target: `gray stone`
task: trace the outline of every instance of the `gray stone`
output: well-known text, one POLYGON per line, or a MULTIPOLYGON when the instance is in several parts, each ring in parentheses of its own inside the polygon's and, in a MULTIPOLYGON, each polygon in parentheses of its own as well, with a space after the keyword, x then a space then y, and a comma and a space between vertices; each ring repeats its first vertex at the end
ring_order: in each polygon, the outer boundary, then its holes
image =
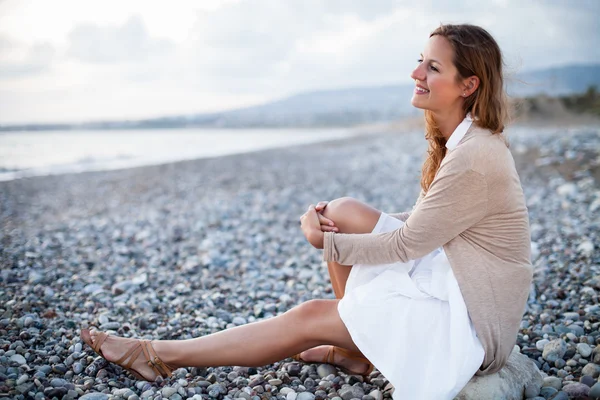
POLYGON ((548 400, 569 400, 569 396, 567 393, 563 391, 559 391, 552 397, 548 400))
POLYGON ((362 388, 357 386, 350 386, 352 387, 347 387, 340 390, 339 389, 339 394, 342 399, 345 400, 349 400, 357 398, 361 400, 364 395, 364 392, 362 388))
POLYGON ((599 382, 594 385, 591 388, 588 395, 591 399, 600 399, 600 382, 599 382))
POLYGON ((581 383, 577 382, 573 383, 564 386, 562 390, 567 393, 570 399, 585 399, 588 395, 591 387, 581 383))
POLYGON ((315 395, 309 392, 302 392, 297 394, 296 400, 313 400, 315 399, 315 395))
POLYGON ((550 376, 543 379, 543 383, 542 386, 545 387, 552 387, 556 389, 558 391, 562 389, 562 381, 561 379, 557 377, 550 376))
POLYGON ((177 392, 177 389, 172 387, 165 387, 161 389, 161 393, 163 397, 168 398, 169 398, 177 392))
POLYGON ((579 382, 591 387, 596 383, 596 381, 592 376, 586 375, 582 375, 579 381, 579 382))
POLYGON ((545 345, 542 356, 546 361, 550 362, 554 362, 558 359, 563 357, 567 351, 567 347, 566 342, 562 339, 555 339, 545 345))
POLYGON ((22 355, 18 354, 13 354, 15 355, 10 356, 10 360, 19 364, 20 365, 26 364, 26 360, 22 355))
POLYGON ((594 349, 592 353, 592 357, 591 361, 594 363, 596 363, 600 364, 600 345, 597 345, 594 349))
POLYGON ((592 348, 586 343, 578 343, 577 346, 577 351, 582 357, 586 358, 590 356, 592 352, 592 348))
POLYGON ((505 366, 498 372, 494 374, 483 376, 473 376, 467 384, 454 400, 502 399, 507 400, 522 400, 525 392, 525 388, 530 385, 541 387, 543 383, 543 378, 539 370, 532 360, 515 350, 512 351, 505 366))
POLYGON ((80 400, 108 400, 109 396, 107 394, 101 393, 87 393, 89 394, 85 394, 78 399, 80 400))
POLYGON ((582 369, 582 375, 588 375, 593 377, 594 378, 598 378, 600 375, 600 365, 598 365, 594 363, 587 363, 582 369))
POLYGON ((542 387, 540 391, 540 395, 546 399, 550 398, 550 397, 558 392, 558 390, 553 387, 546 386, 548 387, 542 387))
POLYGON ((333 366, 329 364, 320 364, 317 368, 317 374, 318 374, 320 378, 324 378, 330 375, 331 374, 337 375, 337 369, 333 366))
POLYGON ((370 392, 369 395, 370 396, 376 400, 383 400, 383 394, 377 389, 370 392))

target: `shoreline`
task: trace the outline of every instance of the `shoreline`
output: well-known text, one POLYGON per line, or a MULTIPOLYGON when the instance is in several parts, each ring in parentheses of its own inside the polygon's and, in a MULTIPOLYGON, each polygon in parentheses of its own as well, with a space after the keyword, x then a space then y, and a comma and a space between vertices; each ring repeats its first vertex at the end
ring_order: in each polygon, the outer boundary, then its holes
MULTIPOLYGON (((272 150, 281 150, 291 147, 315 145, 351 141, 356 138, 366 137, 380 137, 390 135, 416 134, 424 130, 424 119, 420 116, 387 123, 366 124, 348 128, 348 136, 327 139, 318 141, 288 145, 283 144, 265 148, 241 151, 225 154, 203 156, 186 159, 152 162, 146 164, 109 168, 102 168, 78 171, 59 172, 27 176, 8 179, 0 179, 0 189, 3 183, 19 180, 78 174, 124 171, 132 169, 174 164, 193 161, 226 157, 231 157, 272 150)), ((589 115, 584 118, 561 119, 556 121, 537 119, 521 120, 508 126, 508 130, 538 129, 542 130, 561 129, 593 129, 600 125, 600 118, 594 118, 589 115)), ((3 172, 16 172, 13 170, 6 170, 3 172)))

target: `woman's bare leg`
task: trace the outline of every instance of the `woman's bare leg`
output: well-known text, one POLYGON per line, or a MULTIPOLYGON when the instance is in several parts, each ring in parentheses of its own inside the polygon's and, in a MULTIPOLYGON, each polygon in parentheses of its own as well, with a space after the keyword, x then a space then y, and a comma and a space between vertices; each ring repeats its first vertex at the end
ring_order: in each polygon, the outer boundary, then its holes
MULTIPOLYGON (((323 213, 324 216, 334 221, 341 233, 370 233, 374 228, 380 216, 381 212, 361 202, 347 197, 334 200, 328 204, 323 213)), ((328 270, 334 293, 337 299, 341 299, 344 295, 347 280, 353 265, 343 265, 336 262, 327 262, 328 270)), ((302 359, 308 361, 319 361, 324 359, 329 349, 329 345, 315 347, 307 350, 301 353, 302 359)), ((335 363, 349 362, 350 366, 345 366, 353 370, 359 371, 367 365, 359 361, 351 360, 345 360, 340 356, 336 356, 335 363)), ((356 354, 364 357, 361 352, 357 350, 356 354)))
MULTIPOLYGON (((281 315, 264 320, 228 329, 198 338, 183 340, 152 340, 152 346, 163 362, 176 367, 240 366, 260 366, 270 364, 312 347, 324 344, 329 344, 346 348, 354 351, 358 351, 337 311, 338 300, 310 300, 295 307, 281 315)), ((109 336, 102 345, 101 350, 108 361, 116 361, 137 342, 133 339, 109 336)), ((132 366, 132 367, 150 380, 157 375, 147 364, 141 353, 132 366)), ((93 341, 95 336, 92 331, 93 341)))

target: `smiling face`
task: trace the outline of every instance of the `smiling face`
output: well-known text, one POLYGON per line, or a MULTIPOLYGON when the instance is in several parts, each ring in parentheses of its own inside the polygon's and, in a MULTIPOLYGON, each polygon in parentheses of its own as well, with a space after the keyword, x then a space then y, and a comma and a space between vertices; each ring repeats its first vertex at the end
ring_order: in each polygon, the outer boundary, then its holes
POLYGON ((449 42, 445 37, 438 35, 430 37, 420 58, 418 66, 414 69, 411 75, 416 84, 411 102, 414 107, 444 113, 452 110, 461 108, 465 92, 464 87, 461 83, 457 82, 457 70, 453 62, 454 56, 454 51, 449 42))

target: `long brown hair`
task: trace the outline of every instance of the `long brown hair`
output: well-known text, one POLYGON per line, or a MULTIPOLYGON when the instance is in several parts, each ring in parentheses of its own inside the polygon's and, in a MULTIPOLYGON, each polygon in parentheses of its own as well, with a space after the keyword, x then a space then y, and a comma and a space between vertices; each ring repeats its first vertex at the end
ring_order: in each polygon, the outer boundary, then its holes
MULTIPOLYGON (((508 106, 507 97, 504 89, 503 66, 504 62, 500 48, 492 36, 484 29, 478 26, 467 24, 454 25, 450 24, 443 24, 431 33, 430 37, 437 35, 445 37, 449 42, 454 51, 453 62, 457 69, 457 82, 474 75, 479 78, 480 84, 476 91, 465 99, 463 110, 465 117, 468 112, 474 119, 473 123, 496 134, 502 133, 508 120, 508 106)), ((425 136, 429 143, 428 155, 422 167, 421 187, 426 194, 446 153, 446 141, 435 121, 431 111, 425 109, 425 136)))

